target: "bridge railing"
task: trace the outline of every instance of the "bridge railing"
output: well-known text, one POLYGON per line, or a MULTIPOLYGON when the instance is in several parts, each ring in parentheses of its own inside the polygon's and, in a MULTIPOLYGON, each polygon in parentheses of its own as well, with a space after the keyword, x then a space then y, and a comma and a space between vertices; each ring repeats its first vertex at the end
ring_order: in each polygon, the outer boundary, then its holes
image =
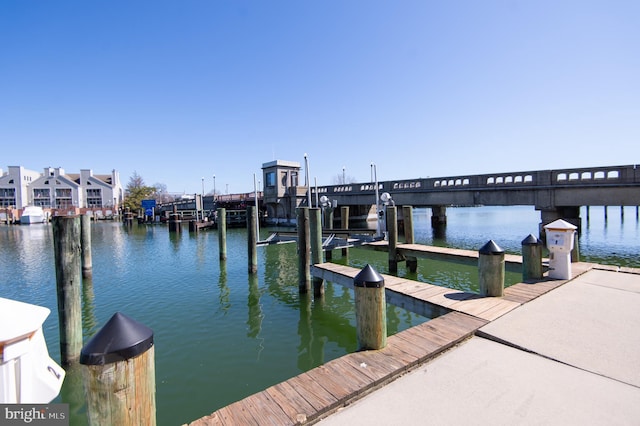
MULTIPOLYGON (((421 192, 467 190, 506 189, 572 186, 633 185, 640 185, 640 166, 636 165, 592 167, 554 170, 532 171, 501 173, 433 178, 424 178, 388 181, 378 182, 378 191, 397 192, 421 192)), ((318 187, 317 192, 321 195, 361 195, 375 192, 375 183, 357 183, 318 187)), ((314 194, 317 189, 313 188, 314 194)))

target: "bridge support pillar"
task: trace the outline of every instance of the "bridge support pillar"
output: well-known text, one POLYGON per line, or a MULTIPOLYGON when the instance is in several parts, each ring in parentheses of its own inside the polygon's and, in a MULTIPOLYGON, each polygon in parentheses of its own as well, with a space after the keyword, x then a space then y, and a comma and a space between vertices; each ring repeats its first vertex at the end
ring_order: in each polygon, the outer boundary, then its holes
POLYGON ((446 213, 446 206, 431 206, 432 215, 431 220, 432 227, 437 228, 446 225, 447 220, 446 213))

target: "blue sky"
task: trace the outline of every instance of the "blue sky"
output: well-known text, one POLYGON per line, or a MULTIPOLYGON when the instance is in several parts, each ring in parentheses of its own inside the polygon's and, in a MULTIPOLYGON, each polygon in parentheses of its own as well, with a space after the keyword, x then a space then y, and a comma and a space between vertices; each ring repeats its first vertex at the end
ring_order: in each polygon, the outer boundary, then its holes
POLYGON ((0 169, 19 164, 33 170, 61 166, 69 173, 89 168, 98 174, 119 170, 124 186, 135 170, 148 185, 163 183, 170 192, 201 192, 203 176, 207 193, 213 189, 213 174, 219 193, 252 191, 254 172, 261 179, 261 164, 276 159, 303 162, 308 153, 311 179, 321 185, 332 184, 342 172, 357 182, 369 181, 372 161, 376 163, 379 180, 640 163, 640 1, 455 0, 449 1, 288 1, 148 0, 130 1, 0 0, 0 169))

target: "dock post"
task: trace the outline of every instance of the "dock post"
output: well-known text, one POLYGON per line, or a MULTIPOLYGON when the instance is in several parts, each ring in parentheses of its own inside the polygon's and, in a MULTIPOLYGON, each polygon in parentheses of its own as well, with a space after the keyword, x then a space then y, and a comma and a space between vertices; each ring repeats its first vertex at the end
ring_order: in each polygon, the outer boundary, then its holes
POLYGON ((219 253, 219 260, 225 261, 227 258, 226 230, 226 208, 217 208, 217 227, 218 231, 219 253))
POLYGON ((398 234, 397 217, 397 207, 390 205, 386 207, 386 220, 388 236, 388 255, 389 269, 390 273, 397 273, 398 268, 397 251, 398 234))
MULTIPOLYGON (((404 231, 405 244, 414 244, 415 242, 413 220, 413 210, 412 206, 402 206, 403 213, 404 231)), ((406 263, 408 270, 412 273, 417 272, 417 257, 407 256, 406 259, 406 263)))
POLYGON ((354 292, 356 323, 357 339, 359 350, 375 350, 384 348, 386 344, 387 323, 386 318, 386 304, 384 278, 368 264, 354 278, 354 292))
POLYGON ((153 333, 151 329, 121 313, 117 312, 89 342, 82 349, 79 363, 83 365, 83 379, 87 405, 88 425, 132 425, 156 425, 155 383, 155 370, 153 333))
MULTIPOLYGON (((311 208, 309 216, 310 232, 311 264, 318 264, 323 262, 322 232, 321 215, 321 208, 311 208)), ((324 280, 321 278, 313 277, 313 281, 314 297, 318 297, 324 295, 324 280)))
POLYGON ((258 268, 257 253, 257 246, 256 223, 255 206, 249 206, 246 208, 247 224, 247 229, 248 261, 248 271, 251 275, 257 273, 258 268))
POLYGON ((502 297, 504 292, 505 264, 505 253, 492 239, 479 250, 479 258, 478 262, 480 295, 494 297, 502 297))
POLYGON ((522 258, 523 278, 523 282, 538 280, 543 279, 542 254, 542 242, 532 234, 531 234, 522 241, 522 258))
POLYGON ((78 361, 82 345, 81 276, 81 261, 80 218, 76 216, 55 216, 52 220, 52 225, 55 263, 58 314, 59 322, 61 361, 64 367, 78 361))
POLYGON ((177 233, 181 231, 180 218, 180 217, 177 211, 177 207, 175 204, 173 207, 173 211, 169 218, 169 232, 173 232, 177 233))
POLYGON ((81 216, 81 253, 82 275, 84 278, 92 276, 92 262, 91 239, 91 217, 85 214, 81 216))
POLYGON ((311 251, 310 238, 309 211, 309 207, 299 207, 297 210, 297 225, 298 245, 297 243, 299 268, 298 274, 299 280, 299 293, 308 293, 310 289, 311 285, 310 260, 310 249, 311 251))
POLYGON ((191 219, 189 222, 189 232, 192 233, 198 233, 197 219, 191 219))
MULTIPOLYGON (((345 229, 349 229, 349 206, 341 206, 341 228, 347 230, 345 229)), ((342 249, 342 256, 347 257, 349 252, 348 247, 347 249, 346 247, 342 249)))

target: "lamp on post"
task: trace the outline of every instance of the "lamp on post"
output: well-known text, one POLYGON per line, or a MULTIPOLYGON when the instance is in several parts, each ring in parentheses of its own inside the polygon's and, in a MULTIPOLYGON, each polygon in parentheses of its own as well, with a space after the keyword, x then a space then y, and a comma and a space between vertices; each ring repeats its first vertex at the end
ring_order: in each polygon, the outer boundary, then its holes
POLYGON ((213 178, 213 199, 215 202, 216 190, 216 177, 214 173, 213 178))
POLYGON ((342 183, 343 185, 346 184, 346 177, 345 172, 346 168, 347 167, 343 166, 342 171, 343 172, 342 175, 343 178, 342 183))
POLYGON ((202 193, 200 202, 201 214, 201 220, 204 221, 204 196, 205 192, 204 187, 204 182, 205 178, 203 177, 201 178, 202 184, 202 193))

